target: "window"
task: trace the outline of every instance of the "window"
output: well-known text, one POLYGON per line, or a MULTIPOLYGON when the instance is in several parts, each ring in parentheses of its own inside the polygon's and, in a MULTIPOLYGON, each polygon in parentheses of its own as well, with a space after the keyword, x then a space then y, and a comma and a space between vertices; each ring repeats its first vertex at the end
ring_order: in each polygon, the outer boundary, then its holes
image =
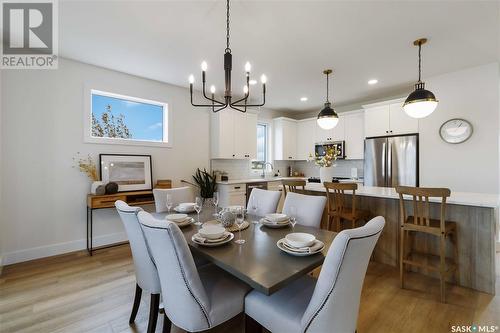
POLYGON ((263 167, 263 163, 267 162, 268 158, 268 133, 267 124, 257 124, 257 152, 256 161, 252 161, 252 169, 256 169, 261 170, 263 167))
POLYGON ((149 145, 169 145, 168 116, 168 111, 167 104, 160 102, 95 90, 90 90, 90 111, 88 114, 85 138, 87 142, 102 143, 136 144, 149 145))

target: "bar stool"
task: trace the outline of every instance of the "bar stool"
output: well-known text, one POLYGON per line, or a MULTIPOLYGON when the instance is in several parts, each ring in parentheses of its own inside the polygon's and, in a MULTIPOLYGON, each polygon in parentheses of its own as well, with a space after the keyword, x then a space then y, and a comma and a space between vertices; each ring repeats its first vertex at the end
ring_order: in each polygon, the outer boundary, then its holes
POLYGON ((343 183, 323 182, 325 189, 326 187, 327 203, 328 223, 327 227, 330 231, 332 222, 336 222, 336 231, 341 232, 341 221, 346 220, 351 222, 351 228, 355 228, 358 220, 368 221, 371 215, 370 211, 356 209, 356 195, 355 193, 358 187, 357 183, 343 183), (351 207, 348 207, 344 204, 347 202, 345 191, 352 191, 351 207))
MULTIPOLYGON (((441 302, 445 302, 445 297, 446 277, 451 273, 456 272, 456 282, 459 283, 458 260, 458 247, 457 226, 456 222, 449 221, 445 221, 446 199, 452 194, 448 188, 425 188, 397 186, 395 191, 399 193, 400 203, 400 278, 401 288, 404 288, 404 271, 405 265, 421 267, 427 270, 438 271, 440 278, 440 286, 441 302), (412 252, 414 234, 418 232, 423 233, 439 237, 439 266, 431 265, 427 264, 426 261, 421 262, 415 261, 414 255, 418 252, 412 252), (429 198, 440 198, 440 219, 430 219, 430 212, 429 198), (446 264, 446 239, 449 235, 454 248, 454 262, 446 264), (413 215, 407 215, 404 199, 404 195, 412 196, 413 205, 413 215), (405 243, 407 237, 409 241, 409 248, 407 252, 405 243)), ((432 257, 428 254, 424 254, 425 257, 432 257)))
POLYGON ((298 187, 302 187, 302 190, 304 190, 306 185, 306 181, 304 180, 282 180, 282 183, 284 191, 284 195, 286 198, 287 191, 287 187, 289 192, 296 192, 297 188, 298 187))

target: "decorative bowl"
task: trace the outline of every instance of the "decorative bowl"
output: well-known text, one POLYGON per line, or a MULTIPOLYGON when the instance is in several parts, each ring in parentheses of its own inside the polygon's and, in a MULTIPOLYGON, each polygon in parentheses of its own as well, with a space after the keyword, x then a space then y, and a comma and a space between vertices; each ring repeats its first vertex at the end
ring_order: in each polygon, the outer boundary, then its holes
POLYGON ((221 211, 219 218, 221 223, 225 228, 229 228, 230 227, 234 224, 235 220, 235 214, 234 214, 230 211, 223 211, 222 213, 221 211))
POLYGON ((266 214, 265 217, 268 220, 274 222, 282 222, 287 220, 288 218, 289 217, 285 214, 275 213, 271 213, 273 214, 266 214))
POLYGON ((201 236, 208 239, 218 239, 222 237, 226 231, 224 227, 216 225, 205 225, 198 231, 201 236))
POLYGON ((285 240, 287 244, 293 247, 297 248, 308 247, 314 244, 314 243, 316 239, 314 235, 306 233, 291 233, 287 235, 286 234, 285 240))
POLYGON ((188 216, 187 214, 170 214, 166 216, 166 219, 170 221, 177 222, 181 222, 185 220, 188 216))

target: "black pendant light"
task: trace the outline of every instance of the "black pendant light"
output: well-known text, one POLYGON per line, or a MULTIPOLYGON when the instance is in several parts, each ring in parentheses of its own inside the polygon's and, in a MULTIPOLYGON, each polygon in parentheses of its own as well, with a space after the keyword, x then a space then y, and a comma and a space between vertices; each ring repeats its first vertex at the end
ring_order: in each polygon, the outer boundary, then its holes
POLYGON ((246 112, 248 107, 260 107, 265 105, 266 89, 266 83, 267 79, 264 73, 261 77, 262 89, 262 102, 258 104, 249 104, 248 101, 250 93, 250 75, 251 65, 247 62, 245 65, 246 84, 243 88, 243 97, 233 101, 233 94, 231 85, 232 55, 230 45, 230 1, 226 0, 226 46, 224 54, 224 70, 225 84, 223 98, 222 100, 217 99, 215 95, 215 85, 210 87, 211 96, 206 93, 206 73, 208 65, 204 60, 201 65, 202 73, 202 95, 209 104, 196 104, 193 100, 193 92, 194 76, 190 75, 189 79, 190 87, 190 96, 191 104, 196 107, 211 107, 213 112, 218 112, 229 107, 230 108, 242 112, 246 112))
POLYGON ((338 124, 339 119, 337 114, 331 106, 329 99, 329 76, 332 72, 332 69, 327 69, 322 72, 326 75, 327 83, 326 88, 326 101, 323 109, 319 113, 317 118, 317 122, 319 126, 323 129, 327 130, 332 129, 338 124))
POLYGON ((421 46, 427 42, 427 38, 422 38, 414 41, 413 44, 418 47, 418 81, 415 85, 415 90, 408 96, 403 105, 403 108, 407 115, 413 118, 422 118, 426 117, 432 113, 437 107, 438 101, 435 96, 431 91, 425 89, 425 83, 421 81, 421 46))

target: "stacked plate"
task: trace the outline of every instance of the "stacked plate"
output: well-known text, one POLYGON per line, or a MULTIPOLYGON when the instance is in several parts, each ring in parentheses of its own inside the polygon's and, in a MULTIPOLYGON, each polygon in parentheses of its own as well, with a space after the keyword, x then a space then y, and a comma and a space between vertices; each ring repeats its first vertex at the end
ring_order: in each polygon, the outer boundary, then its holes
POLYGON ((188 202, 186 203, 180 203, 173 209, 177 212, 182 213, 190 213, 195 211, 194 207, 196 203, 192 203, 188 202))
POLYGON ((205 224, 196 234, 192 236, 192 241, 197 244, 204 246, 213 247, 225 244, 231 241, 235 236, 231 233, 226 231, 224 227, 217 225, 205 224))
POLYGON ((264 218, 260 219, 260 223, 265 226, 267 227, 274 228, 279 228, 288 226, 290 224, 290 220, 288 216, 285 214, 273 213, 275 214, 267 214, 264 218))
POLYGON ((314 235, 306 233, 292 233, 281 239, 277 243, 277 247, 281 250, 289 254, 296 256, 306 256, 313 255, 320 252, 324 249, 324 243, 316 239, 314 235))
POLYGON ((168 221, 176 223, 179 227, 183 227, 191 224, 193 219, 186 214, 170 214, 166 216, 166 218, 168 221))

